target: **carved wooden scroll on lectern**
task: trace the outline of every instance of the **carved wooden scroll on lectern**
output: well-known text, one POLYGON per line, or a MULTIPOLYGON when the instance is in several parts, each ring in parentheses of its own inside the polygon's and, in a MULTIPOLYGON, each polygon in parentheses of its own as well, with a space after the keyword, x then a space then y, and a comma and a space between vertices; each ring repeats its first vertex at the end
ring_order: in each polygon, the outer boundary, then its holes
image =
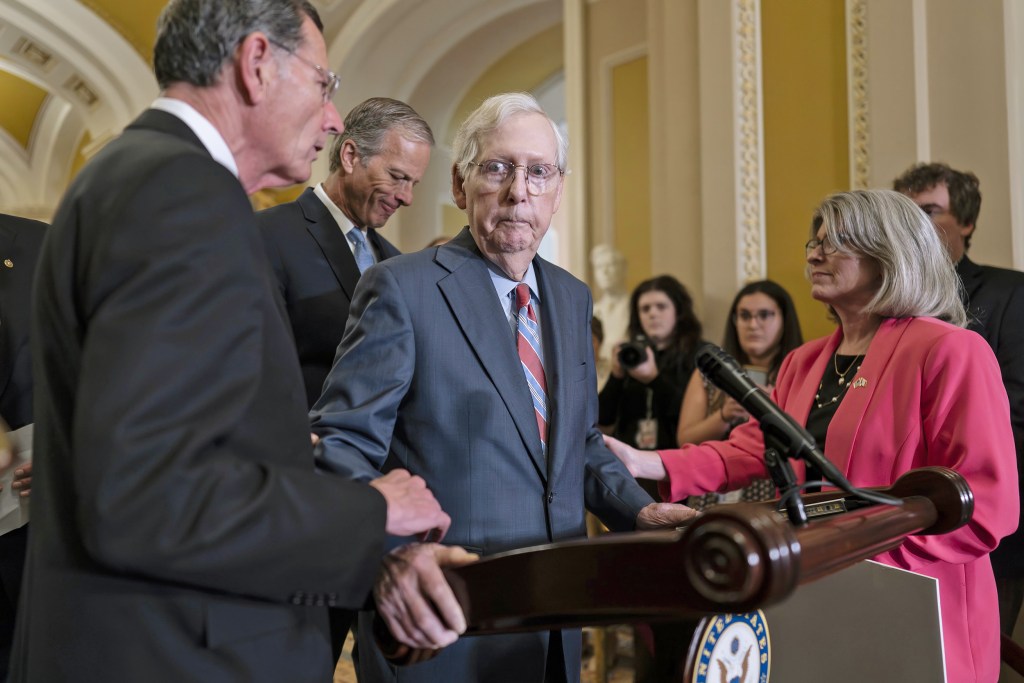
MULTIPOLYGON (((721 505, 702 514, 680 530, 609 534, 591 539, 538 546, 495 555, 466 566, 444 571, 464 611, 468 625, 466 636, 596 625, 667 620, 724 612, 745 612, 776 604, 802 585, 898 546, 909 535, 946 533, 968 522, 973 510, 973 495, 965 480, 951 469, 932 467, 907 472, 891 487, 878 490, 903 500, 902 506, 866 505, 835 491, 803 496, 811 523, 797 529, 769 503, 721 505)), ((396 644, 379 621, 378 638, 390 658, 400 663, 415 663, 433 655, 396 644)))

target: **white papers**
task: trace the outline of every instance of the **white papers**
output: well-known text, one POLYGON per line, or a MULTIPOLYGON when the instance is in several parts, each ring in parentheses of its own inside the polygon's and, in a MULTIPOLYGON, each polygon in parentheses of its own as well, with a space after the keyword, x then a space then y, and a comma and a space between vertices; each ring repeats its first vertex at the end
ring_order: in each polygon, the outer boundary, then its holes
POLYGON ((13 460, 11 465, 0 474, 0 483, 3 487, 0 491, 0 536, 23 526, 29 521, 29 499, 21 497, 19 489, 13 489, 11 485, 13 480, 15 470, 31 460, 33 435, 33 425, 30 424, 7 434, 13 450, 13 460))

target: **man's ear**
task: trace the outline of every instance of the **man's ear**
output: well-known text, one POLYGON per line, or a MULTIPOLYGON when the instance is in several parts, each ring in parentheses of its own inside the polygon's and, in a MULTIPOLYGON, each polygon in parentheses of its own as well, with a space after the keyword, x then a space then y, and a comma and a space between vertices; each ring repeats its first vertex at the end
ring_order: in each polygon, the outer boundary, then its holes
POLYGON ((339 163, 346 173, 351 174, 357 163, 361 163, 360 155, 353 140, 347 138, 342 144, 339 151, 339 163))
POLYGON ((975 229, 974 223, 969 225, 960 227, 960 232, 961 236, 965 241, 971 238, 975 229))
POLYGON ((465 180, 459 173, 457 164, 453 164, 451 173, 452 177, 452 194, 456 205, 460 210, 465 210, 467 206, 466 193, 464 188, 465 180))
POLYGON ((263 100, 272 77, 271 69, 277 68, 272 51, 272 45, 266 35, 261 32, 255 32, 246 36, 236 49, 234 64, 238 86, 244 98, 250 103, 257 103, 263 100))

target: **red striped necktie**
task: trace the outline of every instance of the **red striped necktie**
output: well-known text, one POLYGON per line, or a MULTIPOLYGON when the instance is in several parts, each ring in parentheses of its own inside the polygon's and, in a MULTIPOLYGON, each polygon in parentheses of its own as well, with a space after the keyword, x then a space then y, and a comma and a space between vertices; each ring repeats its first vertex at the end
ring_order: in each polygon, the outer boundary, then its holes
POLYGON ((546 450, 548 432, 547 405, 547 391, 545 375, 539 352, 541 347, 537 319, 531 303, 530 290, 526 283, 520 283, 516 288, 516 305, 518 312, 517 348, 532 397, 542 446, 546 450))

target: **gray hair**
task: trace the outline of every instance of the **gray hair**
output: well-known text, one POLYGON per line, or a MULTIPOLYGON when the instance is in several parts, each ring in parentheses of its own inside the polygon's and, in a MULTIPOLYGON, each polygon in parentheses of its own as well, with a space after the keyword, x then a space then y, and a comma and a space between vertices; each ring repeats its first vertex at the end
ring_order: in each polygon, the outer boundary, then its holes
POLYGON ((510 117, 520 114, 536 113, 545 116, 550 124, 557 142, 557 151, 556 164, 560 171, 565 172, 567 163, 568 147, 568 140, 555 123, 547 115, 532 95, 520 92, 495 95, 486 100, 463 122, 455 136, 453 143, 453 152, 454 162, 461 177, 465 178, 472 163, 480 150, 480 139, 485 135, 500 127, 510 117))
POLYGON ((433 147, 435 142, 431 128, 423 118, 411 107, 403 102, 385 97, 375 97, 366 100, 355 107, 348 113, 344 121, 344 131, 333 139, 329 155, 329 170, 332 174, 340 168, 340 153, 343 143, 347 140, 352 140, 364 166, 370 158, 382 152, 385 137, 390 130, 397 130, 404 137, 412 141, 421 142, 433 147))
POLYGON ((873 189, 837 193, 827 197, 815 211, 811 227, 812 238, 824 226, 828 239, 841 253, 865 256, 874 260, 880 267, 882 282, 878 291, 865 308, 865 312, 892 318, 919 316, 935 317, 961 327, 967 326, 967 317, 960 295, 962 286, 950 258, 928 218, 915 203, 903 194, 891 190, 873 189))
POLYGON ((262 32, 271 41, 288 50, 295 50, 302 41, 301 29, 304 18, 308 16, 322 32, 323 26, 316 9, 306 0, 171 0, 158 19, 158 33, 154 49, 154 70, 159 86, 163 89, 173 83, 182 82, 201 87, 211 86, 215 83, 222 68, 245 37, 255 32, 262 32))

